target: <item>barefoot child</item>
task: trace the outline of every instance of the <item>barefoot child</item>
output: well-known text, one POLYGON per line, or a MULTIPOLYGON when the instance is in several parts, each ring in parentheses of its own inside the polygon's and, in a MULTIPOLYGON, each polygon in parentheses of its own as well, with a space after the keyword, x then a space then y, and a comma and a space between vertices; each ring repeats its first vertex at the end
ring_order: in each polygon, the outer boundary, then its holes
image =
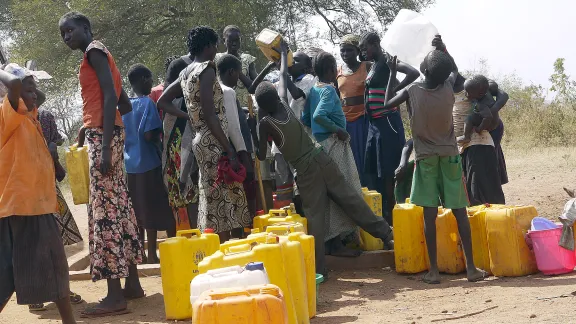
MULTIPOLYGON (((435 50, 427 55, 420 68, 426 79, 421 83, 414 83, 394 96, 390 92, 386 92, 384 108, 395 107, 407 101, 414 146, 416 165, 412 187, 411 202, 424 208, 425 235, 430 263, 430 271, 424 276, 423 281, 432 284, 440 283, 440 279, 437 262, 436 227, 435 223, 440 202, 447 208, 452 209, 457 221, 467 263, 467 277, 470 282, 484 279, 485 273, 475 267, 473 260, 470 226, 466 210, 468 202, 462 178, 462 167, 456 141, 452 119, 452 110, 454 102, 453 86, 457 71, 449 55, 443 51, 435 50)), ((390 81, 395 79, 397 70, 397 61, 395 57, 389 61, 391 73, 390 81)))
POLYGON ((362 195, 347 182, 335 162, 323 151, 321 146, 309 137, 300 121, 288 106, 287 101, 287 45, 283 43, 282 48, 281 77, 278 92, 272 83, 266 82, 260 84, 256 90, 256 98, 259 108, 259 138, 257 132, 255 119, 249 119, 257 155, 260 160, 264 160, 268 137, 271 136, 286 160, 295 168, 298 175, 298 185, 301 195, 305 212, 308 218, 309 233, 315 237, 316 272, 327 275, 324 259, 325 249, 324 242, 326 226, 325 219, 325 212, 328 208, 329 203, 333 201, 337 204, 361 227, 375 237, 382 239, 389 248, 393 248, 392 231, 390 227, 383 218, 375 216, 368 205, 364 201, 362 195))
POLYGON ((67 261, 60 233, 53 214, 57 212, 54 160, 49 151, 39 123, 36 118, 36 107, 40 105, 44 95, 37 89, 35 79, 31 71, 11 63, 4 70, 0 70, 0 82, 7 87, 7 95, 1 100, 0 121, 0 217, 0 313, 15 291, 18 304, 26 305, 56 302, 63 324, 76 324, 71 306, 68 267, 67 261))
POLYGON ((141 242, 144 242, 144 231, 148 239, 148 254, 147 263, 156 265, 159 261, 156 250, 157 231, 167 231, 168 237, 173 237, 176 233, 176 225, 162 178, 161 158, 159 136, 162 132, 162 123, 156 106, 149 96, 152 86, 152 72, 145 66, 141 64, 136 64, 129 69, 128 78, 134 92, 138 97, 129 99, 134 110, 121 117, 125 126, 126 137, 124 149, 125 166, 127 173, 129 195, 132 201, 139 228, 141 242))
POLYGON ((83 58, 80 66, 79 79, 83 101, 83 119, 86 139, 89 145, 90 185, 89 207, 88 212, 91 273, 93 281, 106 279, 108 284, 108 295, 96 305, 85 310, 81 316, 90 318, 127 313, 127 299, 145 297, 138 277, 137 264, 142 263, 142 249, 136 220, 125 179, 123 155, 125 132, 120 112, 127 113, 132 109, 129 98, 122 89, 122 78, 111 54, 103 44, 93 39, 90 21, 86 16, 75 12, 68 12, 59 21, 60 32, 63 40, 72 50, 82 50, 83 58), (126 278, 125 287, 121 287, 120 278, 126 278))

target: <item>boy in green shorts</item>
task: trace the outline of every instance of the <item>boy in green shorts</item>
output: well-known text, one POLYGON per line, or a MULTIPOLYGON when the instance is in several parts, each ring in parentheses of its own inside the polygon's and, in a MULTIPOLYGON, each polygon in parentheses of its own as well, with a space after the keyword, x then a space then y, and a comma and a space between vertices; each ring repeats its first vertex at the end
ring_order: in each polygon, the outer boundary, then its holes
MULTIPOLYGON (((452 209, 457 221, 459 233, 462 241, 467 264, 467 279, 472 282, 482 280, 486 273, 476 268, 473 261, 470 227, 466 209, 469 203, 462 178, 462 167, 453 128, 452 113, 454 101, 453 85, 457 74, 457 69, 451 57, 445 51, 435 50, 428 54, 419 68, 426 78, 423 82, 413 84, 402 90, 392 98, 390 92, 386 92, 384 109, 397 106, 407 101, 414 148, 416 165, 412 183, 411 202, 424 208, 425 235, 430 263, 430 271, 424 276, 423 281, 430 284, 438 284, 440 279, 437 263, 436 228, 435 223, 439 206, 442 202, 445 208, 452 209)), ((390 80, 396 80, 397 61, 394 56, 388 62, 391 72, 390 80)), ((433 40, 433 45, 440 49, 444 47, 439 36, 433 40)))

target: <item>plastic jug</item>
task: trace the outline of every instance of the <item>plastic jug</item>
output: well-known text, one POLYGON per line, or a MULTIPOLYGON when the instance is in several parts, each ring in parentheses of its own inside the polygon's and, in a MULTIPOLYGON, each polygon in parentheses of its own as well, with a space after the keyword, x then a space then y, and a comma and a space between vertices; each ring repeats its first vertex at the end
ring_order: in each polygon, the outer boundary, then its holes
POLYGON ((427 254, 425 246, 424 226, 423 217, 423 208, 408 202, 396 205, 393 211, 393 221, 394 225, 393 230, 394 238, 395 242, 394 247, 396 272, 401 273, 419 273, 428 269, 427 260, 427 254))
POLYGON ((198 263, 207 256, 211 255, 219 249, 219 235, 211 233, 207 234, 202 234, 196 228, 191 230, 178 231, 176 237, 170 238, 159 244, 161 273, 166 317, 169 320, 177 320, 190 319, 192 315, 192 311, 190 302, 190 282, 199 273, 198 268, 198 263), (192 236, 189 238, 185 236, 192 236))
POLYGON ((190 284, 190 303, 193 304, 200 296, 204 292, 212 289, 223 288, 238 288, 257 285, 264 285, 270 283, 264 267, 263 263, 259 262, 254 262, 246 265, 245 267, 235 266, 212 270, 211 270, 204 274, 201 274, 195 277, 190 284))
POLYGON ((261 232, 265 232, 267 226, 271 225, 275 225, 285 223, 294 222, 301 223, 304 227, 305 232, 307 233, 307 225, 308 223, 306 218, 301 216, 297 214, 290 208, 286 209, 271 209, 268 214, 254 217, 253 222, 253 227, 261 232))
POLYGON ((529 248, 525 240, 525 236, 531 226, 531 220, 539 215, 533 206, 514 206, 492 205, 483 210, 485 214, 486 231, 490 258, 490 265, 492 272, 495 276, 521 276, 536 273, 538 270, 535 258, 533 253, 529 248))
POLYGON ((192 321, 193 324, 220 324, 224 323, 245 324, 289 324, 286 305, 284 296, 280 288, 274 285, 262 285, 260 286, 252 286, 245 289, 237 289, 233 288, 210 290, 203 293, 193 306, 194 310, 194 315, 192 321))
POLYGON ((467 209, 469 222, 470 222, 472 244, 473 250, 473 258, 476 267, 485 271, 489 274, 491 274, 490 265, 490 260, 488 243, 487 239, 485 217, 486 213, 484 212, 485 206, 481 205, 482 206, 475 206, 467 209))
POLYGON ((428 53, 434 49, 431 45, 433 39, 438 33, 437 28, 424 16, 416 12, 402 8, 399 12, 394 21, 389 26, 382 40, 383 49, 391 55, 396 55, 398 59, 411 65, 419 69, 421 63, 428 53))
POLYGON ((86 204, 89 202, 89 170, 88 149, 87 145, 79 148, 75 145, 70 146, 68 151, 65 153, 65 157, 71 192, 73 197, 73 201, 75 205, 86 204))
MULTIPOLYGON (((368 189, 363 188, 362 192, 364 200, 370 207, 376 216, 382 217, 382 195, 375 191, 366 190, 368 189)), ((360 243, 360 247, 365 251, 374 251, 383 249, 384 245, 381 239, 375 238, 363 230, 361 228, 359 231, 360 243)))
MULTIPOLYGON (((279 52, 274 49, 279 48, 282 40, 282 35, 275 31, 270 29, 264 28, 258 35, 255 40, 257 45, 269 61, 277 62, 280 61, 281 56, 279 52)), ((293 66, 293 54, 291 50, 288 50, 288 66, 293 66)))
POLYGON ((300 232, 293 232, 287 233, 285 230, 284 234, 277 234, 282 231, 276 230, 276 226, 267 226, 267 233, 259 233, 251 234, 248 238, 266 235, 273 233, 278 235, 281 241, 287 240, 300 242, 302 248, 304 259, 306 282, 306 286, 308 303, 309 317, 312 318, 317 314, 317 298, 315 264, 315 241, 313 236, 300 232))
MULTIPOLYGON (((455 274, 460 273, 466 270, 466 266, 459 235, 456 218, 453 214, 451 209, 439 208, 436 221, 437 241, 437 262, 439 271, 444 273, 455 274)), ((429 260, 427 260, 428 267, 429 269, 429 260)), ((426 251, 426 256, 428 255, 426 251)))
POLYGON ((566 249, 558 245, 562 234, 562 226, 557 226, 553 229, 547 229, 534 231, 530 231, 528 234, 531 240, 537 264, 538 269, 546 275, 554 275, 568 273, 572 272, 576 264, 576 257, 574 252, 566 249))
POLYGON ((257 235, 253 237, 241 240, 229 241, 220 245, 220 250, 200 262, 198 266, 201 273, 205 273, 210 270, 237 265, 242 265, 252 262, 263 262, 271 284, 278 286, 284 294, 290 324, 309 324, 309 318, 304 259, 301 244, 293 241, 283 240, 273 234, 267 235, 257 235))

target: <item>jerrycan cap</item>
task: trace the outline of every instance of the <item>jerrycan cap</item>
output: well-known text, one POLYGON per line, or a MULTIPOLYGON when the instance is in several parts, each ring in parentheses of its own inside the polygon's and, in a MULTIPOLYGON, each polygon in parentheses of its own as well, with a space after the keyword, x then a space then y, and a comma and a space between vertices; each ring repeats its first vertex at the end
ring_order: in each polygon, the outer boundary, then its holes
POLYGON ((257 216, 260 216, 265 215, 265 211, 264 210, 260 210, 258 211, 257 212, 257 216))
POLYGON ((211 228, 207 228, 204 230, 204 234, 212 234, 216 233, 213 231, 215 230, 211 228))
POLYGON ((251 271, 264 270, 264 266, 262 262, 249 262, 245 267, 245 268, 247 271, 251 271))

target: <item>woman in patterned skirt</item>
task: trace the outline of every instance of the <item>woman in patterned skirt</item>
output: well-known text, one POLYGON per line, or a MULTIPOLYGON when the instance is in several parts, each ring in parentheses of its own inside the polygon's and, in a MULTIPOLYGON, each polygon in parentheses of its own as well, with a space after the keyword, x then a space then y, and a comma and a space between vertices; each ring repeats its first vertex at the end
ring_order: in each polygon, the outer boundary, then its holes
POLYGON ((180 76, 180 80, 170 85, 157 103, 164 112, 183 118, 187 115, 173 105, 173 100, 178 97, 183 96, 187 105, 189 117, 196 134, 193 143, 193 148, 199 167, 199 201, 198 224, 200 229, 211 228, 220 235, 221 242, 229 239, 231 230, 249 226, 251 222, 246 200, 246 196, 242 184, 237 182, 230 184, 218 180, 218 165, 222 156, 226 156, 229 160, 232 168, 238 171, 239 165, 236 154, 228 139, 227 132, 228 123, 223 104, 223 93, 216 76, 216 70, 213 60, 216 54, 218 37, 214 30, 209 27, 201 26, 190 30, 188 37, 189 51, 195 58, 194 62, 188 66, 180 76))

